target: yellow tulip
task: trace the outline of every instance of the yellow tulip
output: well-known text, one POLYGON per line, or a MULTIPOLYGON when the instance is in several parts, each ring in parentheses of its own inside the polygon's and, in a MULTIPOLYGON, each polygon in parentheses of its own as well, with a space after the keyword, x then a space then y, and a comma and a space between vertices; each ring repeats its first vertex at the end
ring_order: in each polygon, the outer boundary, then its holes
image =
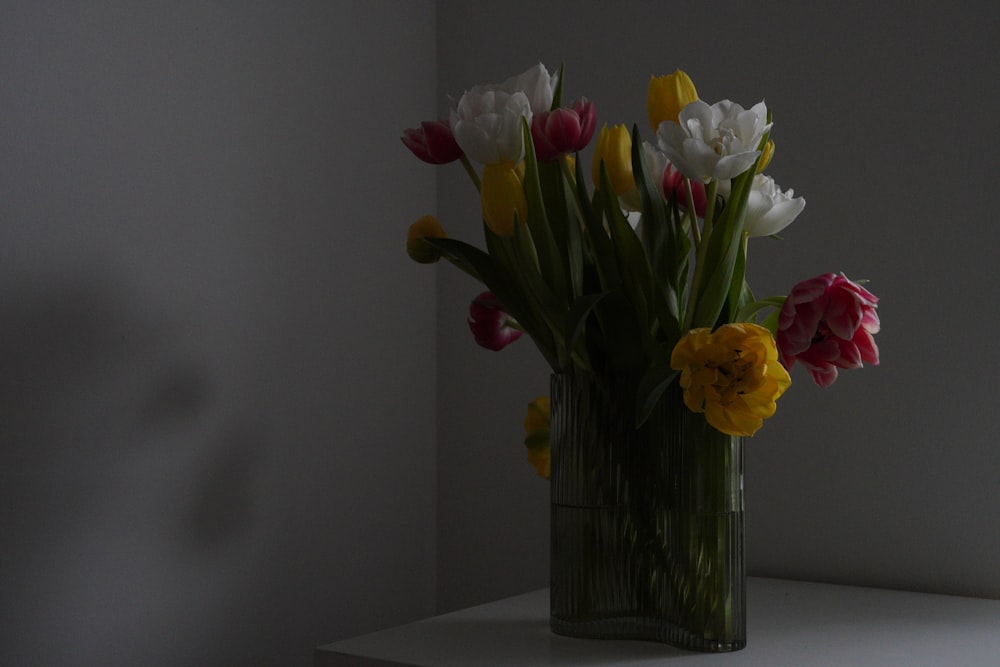
POLYGON ((486 165, 483 172, 481 187, 481 200, 483 216, 487 226, 494 234, 504 238, 513 237, 515 219, 524 224, 527 219, 527 202, 523 187, 522 178, 514 164, 509 162, 500 162, 486 165))
POLYGON ((617 195, 624 195, 634 187, 631 153, 631 137, 625 125, 617 125, 610 128, 605 124, 601 129, 596 142, 592 165, 592 176, 595 187, 600 188, 600 165, 603 160, 613 189, 617 195))
POLYGON ((550 478, 550 464, 551 460, 550 441, 550 400, 548 396, 542 396, 537 398, 528 405, 528 410, 524 422, 524 428, 526 433, 525 444, 528 450, 527 455, 528 462, 535 466, 538 476, 546 479, 550 478))
POLYGON ((692 411, 705 414, 706 421, 720 432, 736 436, 751 436, 762 426, 763 420, 773 415, 776 410, 776 401, 791 384, 790 375, 779 361, 776 344, 769 330, 752 323, 724 324, 712 333, 707 327, 692 330, 678 342, 671 355, 671 367, 681 372, 680 384, 684 391, 684 404, 692 411))
POLYGON ((415 262, 427 264, 437 262, 440 258, 440 252, 423 239, 428 238, 446 238, 446 235, 439 221, 433 215, 424 215, 409 227, 407 239, 407 253, 415 262))
POLYGON ((756 173, 762 173, 771 162, 775 149, 774 141, 769 139, 765 145, 757 167, 756 173))
POLYGON ((652 129, 655 133, 661 122, 669 120, 674 122, 678 122, 679 113, 684 106, 699 99, 693 82, 686 73, 679 69, 672 74, 651 78, 648 88, 647 97, 647 111, 652 129))

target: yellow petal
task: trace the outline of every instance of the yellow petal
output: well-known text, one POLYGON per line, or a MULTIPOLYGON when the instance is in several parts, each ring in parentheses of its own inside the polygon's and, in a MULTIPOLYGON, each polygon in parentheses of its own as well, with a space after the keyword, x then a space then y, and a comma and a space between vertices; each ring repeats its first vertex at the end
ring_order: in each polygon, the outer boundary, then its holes
POLYGON ((601 129, 596 142, 592 165, 592 178, 596 188, 601 188, 600 166, 603 162, 613 189, 617 195, 624 195, 634 188, 634 182, 631 157, 631 137, 625 125, 617 125, 610 128, 605 124, 601 129))
POLYGON ((686 407, 696 412, 704 412, 708 423, 718 430, 731 435, 750 436, 762 426, 763 420, 772 416, 776 410, 776 399, 781 396, 790 384, 788 373, 777 360, 776 346, 770 331, 753 323, 729 323, 721 326, 713 332, 703 329, 691 331, 678 342, 671 354, 671 367, 681 371, 681 383, 686 407))
POLYGON ((538 476, 546 479, 550 479, 550 473, 551 457, 550 450, 546 449, 544 451, 529 449, 527 452, 527 459, 530 464, 535 466, 538 476))
POLYGON ((424 215, 409 227, 407 238, 407 254, 415 261, 422 263, 434 263, 440 259, 440 252, 423 239, 428 238, 446 238, 445 232, 437 219, 431 215, 424 215))
POLYGON ((550 398, 547 396, 540 396, 528 404, 527 412, 524 422, 524 428, 526 433, 530 434, 536 431, 544 430, 548 431, 550 427, 550 398))
POLYGON ((672 74, 651 78, 647 93, 647 110, 651 128, 655 133, 661 122, 667 121, 678 122, 679 113, 683 107, 692 102, 698 100, 697 92, 691 79, 686 73, 679 69, 672 74))
POLYGON ((756 172, 759 173, 763 172, 770 163, 773 157, 775 146, 773 140, 769 139, 765 146, 759 161, 756 172))
POLYGON ((481 183, 481 200, 483 216, 486 224, 493 233, 504 238, 513 237, 515 220, 525 223, 527 219, 527 202, 524 192, 522 182, 513 164, 508 162, 485 165, 481 183))

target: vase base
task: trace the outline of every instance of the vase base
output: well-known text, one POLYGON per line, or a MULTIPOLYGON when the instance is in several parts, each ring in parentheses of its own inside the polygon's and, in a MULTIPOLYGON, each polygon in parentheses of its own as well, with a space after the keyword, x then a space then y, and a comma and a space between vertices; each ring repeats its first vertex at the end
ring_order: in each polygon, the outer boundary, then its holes
POLYGON ((746 638, 721 640, 697 636, 668 622, 657 621, 630 616, 622 616, 604 619, 585 621, 569 621, 554 617, 550 617, 550 627, 553 633, 568 637, 588 639, 611 639, 653 641, 692 651, 717 653, 738 651, 746 647, 746 638))

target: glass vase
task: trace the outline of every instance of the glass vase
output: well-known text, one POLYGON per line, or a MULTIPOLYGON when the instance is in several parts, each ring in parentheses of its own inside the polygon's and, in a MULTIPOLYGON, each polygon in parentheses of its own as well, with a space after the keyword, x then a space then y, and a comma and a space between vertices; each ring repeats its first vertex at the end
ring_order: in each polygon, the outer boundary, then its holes
POLYGON ((739 650, 746 645, 743 479, 743 438, 722 434, 684 406, 676 381, 669 387, 647 421, 637 429, 634 408, 637 378, 622 376, 604 380, 579 372, 551 376, 551 627, 554 633, 573 637, 652 640, 691 650, 718 652, 739 650))

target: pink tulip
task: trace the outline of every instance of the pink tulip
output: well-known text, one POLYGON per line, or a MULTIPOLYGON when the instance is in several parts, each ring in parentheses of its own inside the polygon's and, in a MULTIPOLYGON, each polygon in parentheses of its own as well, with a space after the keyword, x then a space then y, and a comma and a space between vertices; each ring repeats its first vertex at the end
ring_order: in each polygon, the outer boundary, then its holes
POLYGON ((517 323, 504 309, 502 305, 492 292, 482 292, 471 302, 468 323, 477 344, 485 348, 495 351, 501 350, 521 337, 522 332, 517 323))
POLYGON ((554 110, 535 114, 532 119, 531 132, 537 160, 542 163, 552 161, 564 154, 578 152, 587 146, 593 136, 596 125, 596 113, 593 105, 586 97, 581 97, 569 107, 561 107, 554 110))
MULTIPOLYGON (((683 209, 687 208, 688 202, 683 174, 668 162, 663 174, 662 183, 665 197, 669 200, 671 197, 675 197, 679 206, 683 209)), ((697 216, 704 218, 706 209, 706 193, 704 184, 699 181, 691 181, 692 194, 697 216)))
POLYGON ((827 387, 836 380, 839 369, 860 368, 864 362, 875 365, 879 364, 879 352, 872 336, 880 330, 880 322, 876 310, 878 298, 841 274, 828 273, 795 285, 780 312, 776 339, 781 363, 789 370, 797 360, 805 366, 818 386, 827 387))
POLYGON ((422 122, 420 128, 410 129, 405 130, 401 140, 419 159, 431 164, 443 164, 452 162, 462 157, 463 151, 458 145, 447 121, 440 120, 422 122))

